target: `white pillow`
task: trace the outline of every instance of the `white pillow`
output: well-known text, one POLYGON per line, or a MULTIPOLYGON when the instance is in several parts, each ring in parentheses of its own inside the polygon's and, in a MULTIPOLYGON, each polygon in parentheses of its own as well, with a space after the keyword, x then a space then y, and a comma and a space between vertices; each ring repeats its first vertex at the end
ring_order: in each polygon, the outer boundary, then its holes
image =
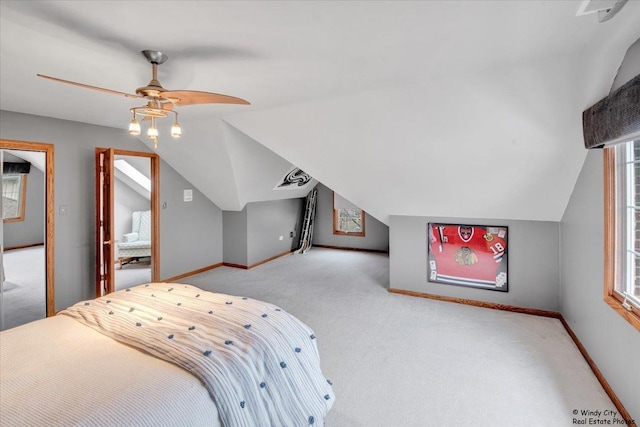
POLYGON ((123 242, 131 242, 138 241, 139 237, 138 233, 134 232, 130 233, 127 233, 123 235, 123 242))

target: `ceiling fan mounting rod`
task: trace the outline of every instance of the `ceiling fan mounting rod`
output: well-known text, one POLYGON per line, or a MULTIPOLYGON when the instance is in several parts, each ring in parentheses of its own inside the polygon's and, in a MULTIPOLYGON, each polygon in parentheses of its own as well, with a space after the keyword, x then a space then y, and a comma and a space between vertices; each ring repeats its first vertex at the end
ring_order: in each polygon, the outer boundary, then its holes
POLYGON ((158 65, 163 63, 168 59, 167 55, 161 52, 152 50, 144 50, 140 52, 146 57, 147 61, 153 64, 158 64, 158 65))
POLYGON ((156 88, 162 89, 162 87, 157 79, 157 66, 165 62, 169 58, 163 53, 158 51, 150 50, 143 50, 141 52, 152 66, 152 79, 149 83, 146 88, 142 88, 141 92, 146 96, 150 96, 157 97, 159 94, 156 92, 146 91, 143 89, 149 89, 153 90, 156 88))

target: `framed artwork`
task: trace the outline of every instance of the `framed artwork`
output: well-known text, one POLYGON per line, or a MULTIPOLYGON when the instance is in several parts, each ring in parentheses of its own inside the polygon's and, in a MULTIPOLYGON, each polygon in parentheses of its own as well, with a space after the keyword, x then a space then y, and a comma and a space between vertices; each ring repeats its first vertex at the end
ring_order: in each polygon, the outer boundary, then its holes
POLYGON ((429 282, 464 286, 506 292, 508 291, 508 264, 507 260, 508 240, 508 227, 502 226, 468 225, 460 224, 427 223, 427 244, 428 248, 427 277, 429 282))

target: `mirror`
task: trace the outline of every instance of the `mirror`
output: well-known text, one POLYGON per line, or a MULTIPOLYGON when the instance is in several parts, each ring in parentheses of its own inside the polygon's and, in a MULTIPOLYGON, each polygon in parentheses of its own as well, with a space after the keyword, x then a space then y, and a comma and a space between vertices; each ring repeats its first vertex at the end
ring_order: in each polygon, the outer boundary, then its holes
POLYGON ((3 143, 0 152, 2 162, 2 197, 1 201, 3 218, 1 235, 2 241, 1 269, 2 283, 0 299, 0 329, 4 330, 46 317, 48 313, 47 270, 47 157, 46 152, 15 149, 5 149, 3 143))

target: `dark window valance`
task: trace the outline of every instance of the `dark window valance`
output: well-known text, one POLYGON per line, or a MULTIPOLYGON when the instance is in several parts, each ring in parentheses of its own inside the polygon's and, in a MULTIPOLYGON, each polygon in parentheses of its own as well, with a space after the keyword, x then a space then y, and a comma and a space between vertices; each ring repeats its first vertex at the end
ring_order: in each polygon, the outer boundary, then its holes
POLYGON ((640 74, 582 113, 583 123, 584 144, 587 149, 596 148, 601 148, 605 146, 628 141, 640 138, 640 74))
POLYGON ((3 174, 29 174, 30 170, 31 163, 27 162, 18 162, 20 163, 12 162, 3 162, 3 174))

